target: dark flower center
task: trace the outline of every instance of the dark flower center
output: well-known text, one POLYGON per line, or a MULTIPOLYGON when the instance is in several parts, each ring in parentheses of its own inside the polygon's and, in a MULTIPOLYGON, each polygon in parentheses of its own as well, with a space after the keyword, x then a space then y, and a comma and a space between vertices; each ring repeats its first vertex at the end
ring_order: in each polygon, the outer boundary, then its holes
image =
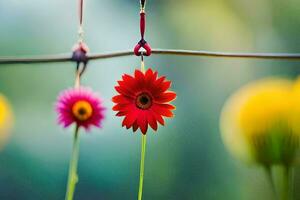
POLYGON ((136 106, 141 109, 145 110, 151 107, 152 103, 152 99, 150 95, 146 93, 142 93, 138 95, 136 99, 136 106))
POLYGON ((84 116, 87 112, 85 108, 81 108, 78 110, 78 114, 83 116, 83 114, 84 116))

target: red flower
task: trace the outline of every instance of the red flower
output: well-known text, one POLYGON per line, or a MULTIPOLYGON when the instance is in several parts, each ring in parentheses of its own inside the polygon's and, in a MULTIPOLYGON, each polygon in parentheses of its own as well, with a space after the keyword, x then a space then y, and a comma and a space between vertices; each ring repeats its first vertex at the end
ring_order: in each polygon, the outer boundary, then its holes
POLYGON ((134 77, 126 74, 122 75, 122 80, 117 82, 119 85, 115 87, 116 91, 120 94, 113 97, 112 101, 117 104, 112 109, 119 112, 115 116, 125 116, 122 125, 128 129, 132 127, 134 132, 139 128, 143 134, 146 134, 149 124, 152 129, 157 130, 157 122, 164 126, 164 121, 163 117, 173 117, 173 114, 171 110, 175 110, 175 106, 168 104, 176 98, 176 92, 167 91, 171 85, 171 81, 167 81, 164 76, 157 78, 157 72, 153 72, 152 69, 148 69, 145 74, 139 70, 135 70, 134 77))

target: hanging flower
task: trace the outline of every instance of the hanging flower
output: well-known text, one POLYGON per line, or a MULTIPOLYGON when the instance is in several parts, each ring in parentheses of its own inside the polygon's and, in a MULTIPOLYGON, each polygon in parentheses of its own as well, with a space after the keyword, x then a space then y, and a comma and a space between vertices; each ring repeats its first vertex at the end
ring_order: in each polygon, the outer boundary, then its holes
POLYGON ((226 103, 223 109, 221 117, 221 130, 224 142, 231 152, 242 160, 249 162, 255 162, 267 166, 275 164, 283 164, 287 166, 292 165, 295 161, 296 153, 299 149, 300 134, 295 125, 299 128, 300 119, 299 98, 295 98, 296 96, 295 88, 292 81, 281 79, 267 79, 252 83, 242 88, 231 97, 226 103))
POLYGON ((113 97, 112 101, 116 104, 113 108, 114 111, 118 111, 116 115, 119 116, 125 116, 122 125, 128 129, 132 127, 134 132, 139 128, 143 134, 146 134, 149 124, 152 129, 157 130, 158 127, 157 122, 164 126, 164 122, 165 124, 163 117, 173 117, 172 109, 173 111, 176 107, 170 104, 176 97, 176 93, 168 90, 171 85, 171 81, 167 81, 165 77, 158 77, 158 73, 151 70, 153 69, 149 69, 144 73, 139 70, 135 70, 134 77, 126 74, 122 75, 122 80, 117 82, 119 85, 115 87, 116 91, 120 94, 113 97))
POLYGON ((13 115, 11 107, 9 103, 6 98, 2 95, 0 93, 0 149, 6 143, 10 135, 10 132, 13 125, 13 115))
POLYGON ((104 112, 103 114, 104 108, 101 101, 97 96, 97 95, 93 93, 91 89, 80 87, 81 88, 70 89, 63 91, 59 96, 57 101, 56 108, 58 115, 58 120, 59 124, 61 124, 65 127, 67 127, 74 123, 79 127, 83 127, 87 130, 89 130, 91 126, 101 127, 101 124, 104 117, 104 112))

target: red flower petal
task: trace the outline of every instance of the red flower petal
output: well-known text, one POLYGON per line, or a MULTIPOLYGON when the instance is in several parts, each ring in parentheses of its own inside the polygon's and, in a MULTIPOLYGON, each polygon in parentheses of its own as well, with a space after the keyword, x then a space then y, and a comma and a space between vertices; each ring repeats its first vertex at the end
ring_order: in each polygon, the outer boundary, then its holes
POLYGON ((126 88, 119 86, 115 86, 116 91, 120 93, 120 94, 125 96, 129 98, 134 98, 135 94, 131 91, 126 88))
POLYGON ((151 79, 153 75, 153 72, 151 68, 150 68, 146 71, 145 76, 146 79, 151 79))
POLYGON ((152 69, 148 69, 145 74, 145 80, 147 84, 147 85, 154 82, 156 78, 153 73, 152 69))
POLYGON ((112 109, 115 111, 119 111, 125 108, 124 107, 122 104, 117 104, 115 105, 114 105, 112 109))
POLYGON ((118 81, 119 86, 125 91, 128 91, 128 93, 133 94, 134 94, 134 93, 136 89, 137 88, 133 87, 134 84, 131 85, 133 86, 128 85, 128 83, 124 81, 118 81))
POLYGON ((153 79, 156 80, 157 79, 158 73, 156 70, 153 74, 153 79))
POLYGON ((163 82, 160 87, 160 92, 164 92, 168 90, 169 89, 171 85, 171 81, 165 81, 167 82, 163 82))
POLYGON ((176 93, 172 92, 167 92, 163 93, 157 97, 155 99, 157 103, 165 103, 170 102, 176 98, 176 93))
POLYGON ((163 83, 164 82, 166 77, 164 76, 163 76, 159 78, 155 81, 154 85, 157 87, 159 87, 161 83, 163 83))
POLYGON ((152 111, 152 113, 155 117, 158 122, 162 125, 166 124, 165 123, 164 120, 161 115, 158 114, 152 111))
POLYGON ((131 112, 132 113, 128 113, 125 117, 122 123, 122 126, 126 126, 127 129, 129 129, 133 124, 136 120, 137 119, 137 115, 135 113, 131 112))
POLYGON ((135 105, 129 104, 115 104, 117 105, 113 106, 113 110, 115 111, 119 111, 128 112, 134 109, 137 109, 133 106, 135 105))
POLYGON ((124 112, 120 111, 115 115, 118 116, 124 116, 128 113, 126 112, 122 111, 124 112))
POLYGON ((120 103, 125 104, 130 103, 130 98, 127 97, 122 95, 117 95, 113 97, 112 100, 114 103, 120 103))
POLYGON ((135 77, 137 84, 143 84, 146 82, 144 81, 145 77, 144 74, 139 70, 135 70, 135 77))
POLYGON ((174 116, 172 112, 168 109, 162 106, 160 106, 157 104, 153 106, 152 105, 152 110, 156 113, 163 116, 168 117, 172 117, 174 116))
POLYGON ((143 112, 140 112, 140 114, 138 118, 137 119, 137 125, 138 125, 140 129, 143 134, 146 134, 148 127, 147 119, 145 114, 147 113, 143 112))
POLYGON ((158 127, 157 125, 157 121, 154 115, 150 112, 147 114, 147 120, 151 128, 155 130, 156 131, 158 127))
POLYGON ((129 83, 134 84, 135 80, 134 77, 131 76, 127 74, 124 74, 122 77, 122 78, 127 84, 131 84, 129 83))
POLYGON ((138 128, 138 125, 136 121, 135 121, 133 125, 133 131, 136 132, 138 128))
POLYGON ((133 90, 137 90, 138 84, 136 84, 136 79, 133 77, 129 75, 125 74, 122 76, 124 83, 126 83, 124 86, 128 87, 126 88, 131 88, 133 90))
POLYGON ((156 104, 167 109, 172 110, 176 109, 176 107, 174 105, 170 104, 156 104))

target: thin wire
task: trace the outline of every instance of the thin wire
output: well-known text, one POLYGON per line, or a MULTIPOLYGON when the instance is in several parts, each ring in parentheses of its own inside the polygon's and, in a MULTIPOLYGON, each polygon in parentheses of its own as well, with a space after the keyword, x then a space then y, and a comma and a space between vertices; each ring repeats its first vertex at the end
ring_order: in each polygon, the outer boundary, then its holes
MULTIPOLYGON (((222 52, 202 51, 186 50, 168 49, 153 49, 151 54, 162 55, 168 55, 191 56, 208 57, 231 58, 256 59, 276 59, 281 60, 300 61, 300 53, 241 53, 222 52)), ((63 55, 51 55, 32 57, 0 57, 0 64, 23 64, 46 63, 70 62, 72 62, 71 57, 68 53, 63 55)), ((88 60, 94 60, 112 58, 130 56, 134 55, 133 50, 127 50, 121 51, 108 53, 94 54, 88 55, 88 60)))
POLYGON ((84 0, 79 0, 79 28, 78 32, 79 36, 79 42, 83 42, 84 35, 83 24, 83 12, 84 0))
POLYGON ((83 0, 79 0, 79 19, 80 27, 83 23, 83 0))
MULTIPOLYGON (((76 73, 75 80, 75 86, 74 86, 77 90, 80 86, 81 78, 81 76, 84 72, 86 68, 86 65, 87 63, 77 61, 76 73)), ((83 10, 84 0, 79 0, 79 41, 80 43, 83 42, 84 31, 83 30, 83 10)))

